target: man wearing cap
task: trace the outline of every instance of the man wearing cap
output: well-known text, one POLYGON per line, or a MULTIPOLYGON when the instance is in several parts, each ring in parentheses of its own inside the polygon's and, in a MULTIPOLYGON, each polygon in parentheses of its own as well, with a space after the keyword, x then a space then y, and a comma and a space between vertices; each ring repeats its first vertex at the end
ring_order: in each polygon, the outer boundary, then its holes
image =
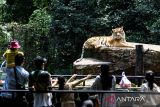
POLYGON ((20 51, 19 50, 20 46, 21 47, 19 43, 17 42, 19 41, 14 40, 10 42, 9 47, 3 55, 4 59, 5 57, 6 62, 6 66, 7 68, 11 68, 15 66, 15 65, 14 61, 15 63, 14 59, 15 61, 15 57, 17 54, 21 54, 24 55, 24 53, 20 51))

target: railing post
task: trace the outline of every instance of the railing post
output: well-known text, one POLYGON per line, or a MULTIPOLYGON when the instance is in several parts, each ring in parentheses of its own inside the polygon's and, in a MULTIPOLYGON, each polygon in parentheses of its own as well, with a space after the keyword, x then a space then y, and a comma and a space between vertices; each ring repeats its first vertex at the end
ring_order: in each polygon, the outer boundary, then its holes
MULTIPOLYGON (((143 56, 143 45, 136 45, 136 58, 135 71, 135 76, 140 75, 144 75, 144 69, 143 56)), ((136 78, 136 84, 137 82, 138 86, 142 83, 141 82, 138 78, 138 81, 136 78)))

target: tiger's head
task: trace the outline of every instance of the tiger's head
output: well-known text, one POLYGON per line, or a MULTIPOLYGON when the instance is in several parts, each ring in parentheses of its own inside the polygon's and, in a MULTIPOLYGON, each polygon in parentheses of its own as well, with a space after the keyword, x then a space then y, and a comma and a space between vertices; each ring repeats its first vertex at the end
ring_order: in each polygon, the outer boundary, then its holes
POLYGON ((122 40, 123 42, 127 41, 125 39, 125 33, 123 29, 123 25, 122 27, 120 27, 112 29, 112 36, 114 40, 122 40))

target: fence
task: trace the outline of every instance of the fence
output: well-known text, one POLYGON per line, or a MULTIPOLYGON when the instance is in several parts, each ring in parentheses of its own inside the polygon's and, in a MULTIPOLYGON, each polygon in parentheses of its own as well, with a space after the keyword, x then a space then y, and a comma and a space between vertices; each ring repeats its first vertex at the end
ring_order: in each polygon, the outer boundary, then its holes
MULTIPOLYGON (((84 85, 80 88, 76 88, 73 90, 57 90, 54 86, 53 89, 55 90, 45 91, 31 91, 27 89, 28 90, 0 90, 0 93, 4 93, 8 92, 15 93, 15 92, 22 93, 22 92, 29 93, 48 93, 48 92, 53 94, 62 93, 73 93, 79 96, 84 95, 82 94, 87 94, 92 95, 88 98, 93 99, 99 99, 99 104, 109 103, 110 104, 116 104, 116 107, 133 107, 130 105, 142 104, 142 102, 144 102, 148 101, 148 100, 146 96, 154 97, 155 101, 160 99, 160 92, 147 92, 133 91, 133 90, 129 88, 129 89, 116 88, 116 90, 115 91, 97 90, 90 90, 85 87, 85 84, 82 84, 84 85), (95 95, 99 95, 97 96, 95 98, 95 95), (113 99, 114 97, 114 101, 113 99)), ((130 79, 136 79, 134 78, 142 79, 145 77, 143 76, 126 76, 130 79)), ((52 79, 53 78, 60 76, 69 77, 72 75, 52 75, 52 79)), ((77 78, 85 77, 87 75, 77 75, 77 78)), ((120 78, 123 76, 116 75, 116 78, 120 78)), ((92 77, 96 77, 98 75, 92 75, 92 77)), ((155 77, 155 79, 160 79, 160 77, 155 77)), ((133 87, 133 89, 136 88, 140 88, 138 87, 133 87)), ((80 99, 78 101, 81 101, 81 96, 80 99)), ((75 100, 76 101, 77 103, 77 100, 75 100)), ((108 107, 107 105, 106 107, 108 107)))
MULTIPOLYGON (((141 85, 142 79, 145 79, 145 76, 127 76, 127 79, 128 77, 131 81, 132 79, 139 87, 141 85)), ((69 78, 71 75, 52 75, 51 74, 52 78, 62 76, 69 78)), ((156 80, 160 80, 160 77, 158 76, 153 77, 155 78, 155 82, 159 85, 159 81, 156 80)), ((116 79, 119 80, 123 77, 120 75, 115 75, 116 79)), ((79 78, 87 76, 88 75, 77 75, 77 78, 79 78)), ((92 77, 96 77, 98 75, 92 75, 92 77)), ((83 82, 83 86, 85 86, 85 82, 83 82)), ((117 80, 117 82, 118 82, 118 81, 117 80)))
MULTIPOLYGON (((92 100, 97 99, 98 102, 101 106, 105 107, 109 107, 106 105, 110 104, 109 105, 115 104, 116 106, 117 107, 131 107, 136 105, 137 106, 138 106, 149 100, 146 96, 149 96, 156 99, 153 100, 159 100, 158 98, 160 95, 160 93, 158 92, 145 92, 129 91, 130 92, 126 91, 112 91, 96 90, 59 90, 43 91, 37 91, 21 90, 0 90, 0 94, 2 92, 9 92, 13 93, 17 92, 34 93, 47 93, 45 92, 54 94, 57 93, 71 93, 78 94, 80 95, 85 93, 93 95, 88 98, 90 98, 92 100), (94 97, 91 97, 93 96, 94 93, 94 96, 95 96, 96 93, 99 96, 94 97), (105 105, 107 106, 104 106, 105 105)), ((150 104, 152 105, 148 105, 148 107, 155 106, 154 104, 153 106, 151 102, 150 104)), ((79 100, 75 100, 75 102, 79 102, 77 101, 79 100)), ((80 99, 79 99, 80 102, 82 100, 80 99)))

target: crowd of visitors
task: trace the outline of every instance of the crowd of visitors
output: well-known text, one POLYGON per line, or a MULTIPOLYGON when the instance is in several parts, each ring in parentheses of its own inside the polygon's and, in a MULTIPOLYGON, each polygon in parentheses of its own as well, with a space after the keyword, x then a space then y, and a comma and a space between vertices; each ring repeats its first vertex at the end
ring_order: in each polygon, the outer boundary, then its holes
MULTIPOLYGON (((81 101, 81 106, 78 106, 75 101, 75 94, 73 93, 59 93, 55 96, 57 96, 57 102, 52 102, 55 97, 54 98, 53 93, 47 91, 54 90, 55 90, 54 86, 58 86, 58 90, 72 90, 81 83, 91 78, 93 76, 90 74, 83 78, 77 79, 77 74, 74 74, 68 79, 62 76, 60 76, 57 78, 52 79, 51 74, 47 71, 44 69, 47 62, 47 59, 40 56, 36 56, 33 60, 34 64, 33 70, 31 71, 27 71, 23 66, 25 62, 25 57, 24 53, 18 50, 20 47, 18 41, 14 40, 10 42, 9 48, 3 55, 6 62, 6 69, 2 70, 7 74, 5 81, 3 85, 3 90, 22 90, 27 88, 32 93, 16 92, 1 92, 0 95, 0 103, 1 107, 4 105, 4 107, 18 106, 27 107, 118 107, 116 104, 116 95, 112 93, 97 93, 99 94, 91 93, 87 94, 87 98, 83 98, 82 103, 81 101), (105 100, 111 96, 112 96, 111 100, 115 101, 111 103, 105 100)), ((101 65, 100 68, 100 74, 96 76, 96 77, 93 83, 90 88, 90 90, 100 90, 115 91, 116 89, 116 85, 117 83, 116 78, 112 73, 110 69, 109 65, 101 65)), ((140 91, 143 92, 160 92, 159 86, 155 84, 154 77, 154 73, 150 70, 146 71, 145 78, 146 82, 141 84, 140 91)), ((144 98, 145 98, 145 102, 142 103, 137 106, 142 107, 148 105, 152 105, 154 106, 159 104, 160 100, 159 96, 146 95, 144 98)))

